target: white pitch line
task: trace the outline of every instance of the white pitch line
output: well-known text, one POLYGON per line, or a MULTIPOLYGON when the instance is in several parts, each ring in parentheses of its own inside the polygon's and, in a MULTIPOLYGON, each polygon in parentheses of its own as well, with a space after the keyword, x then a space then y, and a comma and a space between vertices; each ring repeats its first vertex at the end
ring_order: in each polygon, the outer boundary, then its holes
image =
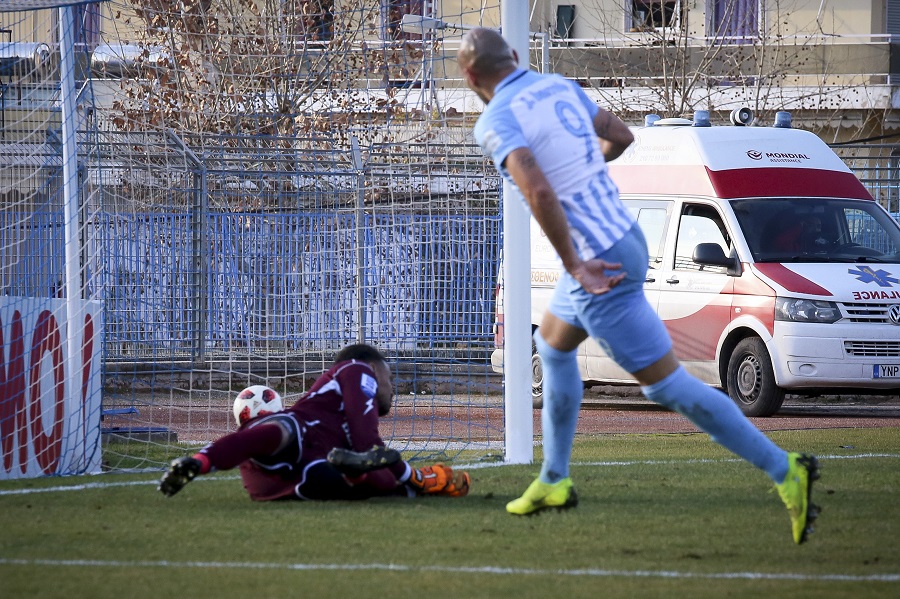
POLYGON ((716 572, 708 573, 655 570, 612 570, 591 568, 563 570, 498 567, 492 566, 470 567, 440 566, 436 565, 418 566, 391 563, 387 564, 372 563, 368 564, 341 564, 228 562, 205 562, 199 561, 177 562, 165 560, 159 561, 89 560, 63 560, 0 558, 0 565, 13 566, 122 568, 150 568, 229 569, 304 571, 375 571, 460 573, 467 574, 550 576, 688 579, 775 580, 847 582, 853 583, 864 582, 900 582, 900 574, 891 573, 876 575, 779 573, 753 572, 716 572))
MULTIPOLYGON (((695 459, 669 460, 630 460, 586 462, 573 462, 570 467, 614 467, 685 464, 714 464, 744 462, 742 458, 697 458, 695 459)), ((891 454, 887 453, 881 454, 869 453, 867 454, 843 455, 815 455, 820 460, 859 459, 882 458, 900 458, 900 454, 891 454)), ((478 463, 453 465, 453 468, 464 469, 481 469, 508 465, 502 462, 495 462, 491 463, 478 463)))
MULTIPOLYGON (((57 492, 79 491, 120 487, 153 485, 157 484, 159 480, 154 480, 118 482, 104 482, 23 489, 0 490, 0 496, 24 495, 57 492)), ((713 459, 700 458, 696 459, 672 460, 631 460, 587 462, 573 462, 571 467, 616 467, 687 464, 713 464, 743 462, 741 458, 731 458, 713 459)), ((820 460, 866 459, 879 458, 900 458, 900 454, 883 454, 869 453, 850 455, 832 455, 816 456, 820 460)), ((472 470, 507 466, 504 462, 456 464, 453 468, 472 470)), ((193 482, 204 482, 229 480, 238 480, 239 476, 219 476, 211 478, 206 477, 198 478, 193 482)))
MULTIPOLYGON (((21 489, 0 490, 0 496, 13 495, 24 495, 57 492, 79 491, 120 487, 145 486, 154 485, 158 484, 158 479, 154 478, 153 480, 132 481, 120 482, 105 482, 37 488, 21 489)), ((219 476, 212 478, 205 477, 196 479, 192 482, 207 482, 221 480, 237 480, 240 476, 219 476)))

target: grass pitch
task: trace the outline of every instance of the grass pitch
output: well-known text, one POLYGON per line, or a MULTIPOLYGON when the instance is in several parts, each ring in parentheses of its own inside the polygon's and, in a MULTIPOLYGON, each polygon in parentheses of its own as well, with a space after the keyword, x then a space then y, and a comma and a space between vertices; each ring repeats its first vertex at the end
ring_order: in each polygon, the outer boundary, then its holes
POLYGON ((358 502, 253 504, 245 495, 239 480, 229 473, 200 478, 173 498, 165 498, 154 489, 159 474, 120 475, 0 482, 0 598, 26 597, 374 597, 724 597, 900 597, 900 512, 895 495, 900 486, 900 429, 888 428, 776 432, 769 435, 782 446, 819 454, 822 478, 815 486, 814 501, 823 507, 815 532, 804 546, 792 544, 788 517, 765 475, 711 443, 705 435, 634 435, 582 437, 577 441, 572 472, 581 502, 577 509, 516 518, 505 513, 504 504, 521 493, 538 471, 538 465, 472 468, 473 490, 467 498, 380 499, 358 502))

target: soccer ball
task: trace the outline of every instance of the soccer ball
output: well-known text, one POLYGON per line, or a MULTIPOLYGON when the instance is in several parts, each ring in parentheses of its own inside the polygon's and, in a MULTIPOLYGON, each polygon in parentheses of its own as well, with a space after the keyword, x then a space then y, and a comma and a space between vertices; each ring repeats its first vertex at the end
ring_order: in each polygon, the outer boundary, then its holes
POLYGON ((240 426, 249 421, 260 416, 276 413, 284 409, 281 396, 274 390, 264 385, 253 385, 241 391, 237 396, 233 405, 233 411, 236 423, 240 426))

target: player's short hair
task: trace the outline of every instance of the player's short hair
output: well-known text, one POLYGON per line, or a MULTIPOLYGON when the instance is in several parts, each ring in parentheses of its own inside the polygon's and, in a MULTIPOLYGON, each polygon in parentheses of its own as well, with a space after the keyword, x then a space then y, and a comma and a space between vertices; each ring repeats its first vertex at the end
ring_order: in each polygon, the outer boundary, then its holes
POLYGON ((460 52, 465 55, 470 62, 469 67, 474 71, 481 74, 489 74, 498 72, 504 69, 517 67, 517 61, 512 49, 499 32, 493 29, 482 27, 477 27, 468 31, 463 38, 460 52))
POLYGON ((377 348, 367 344, 361 343, 359 344, 353 344, 345 347, 338 352, 335 357, 334 362, 337 363, 350 360, 357 360, 369 363, 378 361, 385 362, 386 358, 377 348))

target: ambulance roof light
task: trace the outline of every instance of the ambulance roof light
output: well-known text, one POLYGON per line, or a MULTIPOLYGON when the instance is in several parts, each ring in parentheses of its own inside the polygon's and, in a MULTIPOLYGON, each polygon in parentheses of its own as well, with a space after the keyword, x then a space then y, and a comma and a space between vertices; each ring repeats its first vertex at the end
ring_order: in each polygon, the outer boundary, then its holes
POLYGON ((707 110, 698 110, 694 112, 693 122, 692 126, 697 127, 710 127, 711 125, 709 111, 707 110))
POLYGON ((792 128, 791 117, 791 113, 784 111, 778 111, 775 116, 775 120, 774 127, 779 128, 792 128))
POLYGON ((656 114, 649 114, 645 116, 644 123, 645 126, 652 126, 661 119, 660 115, 656 114))

